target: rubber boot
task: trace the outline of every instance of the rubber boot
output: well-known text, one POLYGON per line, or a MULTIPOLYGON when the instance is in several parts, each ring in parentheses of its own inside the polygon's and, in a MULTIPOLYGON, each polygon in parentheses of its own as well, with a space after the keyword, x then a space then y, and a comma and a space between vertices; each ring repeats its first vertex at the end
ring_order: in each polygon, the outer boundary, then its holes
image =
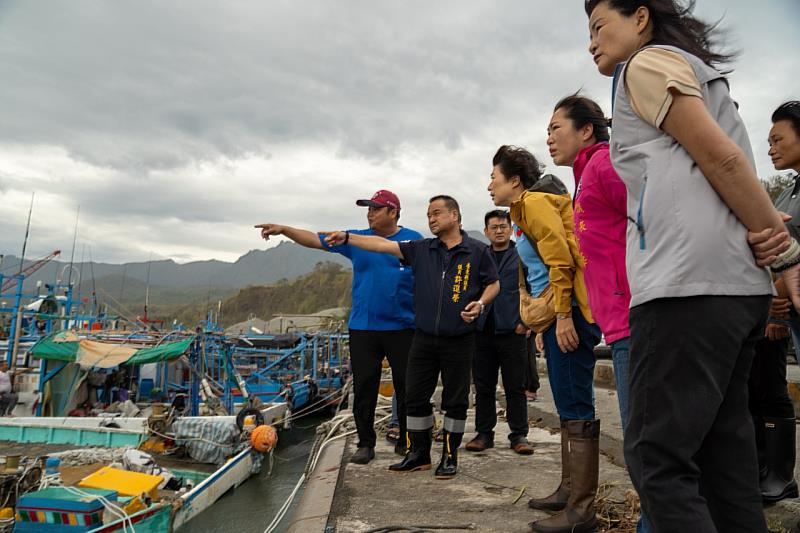
POLYGON ((463 437, 463 433, 454 433, 444 430, 443 435, 443 441, 442 456, 439 464, 435 471, 435 478, 444 480, 453 478, 457 473, 457 452, 463 437))
POLYGON ((405 430, 401 430, 398 441, 395 444, 394 453, 401 456, 405 456, 409 450, 409 445, 407 432, 405 430))
POLYGON ((774 503, 786 498, 798 498, 798 486, 794 476, 796 453, 796 431, 794 418, 778 418, 764 417, 764 462, 766 469, 766 475, 762 477, 760 486, 764 503, 774 503))
POLYGON ((538 533, 589 533, 597 531, 597 520, 595 512, 595 498, 597 493, 599 473, 599 446, 600 420, 572 420, 565 423, 568 435, 570 482, 570 493, 565 509, 553 516, 530 524, 532 531, 538 533))
POLYGON ((533 498, 528 501, 528 506, 533 509, 555 512, 563 510, 566 506, 570 491, 570 461, 567 430, 566 429, 566 421, 561 421, 561 444, 562 466, 562 474, 560 484, 554 493, 544 498, 533 498))
POLYGON ((418 431, 409 431, 406 432, 408 451, 402 461, 398 463, 390 465, 389 470, 393 472, 411 472, 431 469, 431 462, 430 451, 432 442, 430 430, 418 431))

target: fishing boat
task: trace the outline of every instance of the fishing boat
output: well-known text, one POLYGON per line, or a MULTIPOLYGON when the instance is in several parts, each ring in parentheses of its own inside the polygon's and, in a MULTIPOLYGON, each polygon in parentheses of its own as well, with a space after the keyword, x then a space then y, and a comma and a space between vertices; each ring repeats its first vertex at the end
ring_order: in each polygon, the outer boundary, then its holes
MULTIPOLYGON (((168 469, 172 476, 183 479, 188 488, 180 491, 160 490, 148 505, 116 520, 105 520, 89 531, 124 531, 133 523, 136 531, 170 531, 183 525, 211 506, 223 495, 261 470, 263 456, 248 440, 250 432, 238 429, 235 416, 189 417, 175 419, 158 436, 157 443, 153 443, 152 419, 138 418, 115 418, 111 428, 108 419, 97 417, 40 417, 0 419, 0 439, 6 443, 0 449, 15 451, 14 444, 23 444, 28 460, 27 465, 11 471, 0 470, 0 501, 9 497, 3 494, 3 480, 15 479, 19 489, 19 480, 25 480, 24 492, 30 489, 34 501, 41 497, 36 482, 42 479, 41 457, 78 449, 89 456, 89 464, 77 469, 84 478, 106 467, 103 454, 115 450, 147 449, 158 467, 168 469), (172 447, 186 447, 190 455, 186 458, 177 458, 169 454, 170 446, 164 447, 164 441, 172 441, 172 447), (232 438, 222 440, 223 435, 232 438)), ((30 524, 43 520, 47 523, 63 520, 44 510, 52 507, 30 507, 23 494, 13 497, 19 505, 15 518, 20 523, 30 524)), ((286 412, 285 402, 262 406, 259 410, 261 428, 279 424, 286 412)), ((81 494, 85 489, 77 486, 80 481, 67 466, 64 470, 64 484, 81 494)), ((91 495, 84 494, 79 500, 92 500, 91 495)), ((102 517, 94 516, 83 520, 98 521, 102 517)), ((114 488, 125 484, 113 483, 114 488)))
MULTIPOLYGON (((0 278, 0 355, 11 366, 19 399, 12 418, 0 418, 0 456, 23 455, 22 467, 0 470, 0 505, 10 493, 1 491, 5 484, 13 485, 16 531, 27 531, 31 524, 83 520, 84 531, 168 531, 182 526, 262 468, 263 450, 248 439, 254 428, 288 428, 290 420, 319 409, 343 406, 349 356, 348 336, 339 331, 269 335, 228 335, 217 325, 212 313, 193 331, 178 325, 167 331, 157 331, 158 320, 131 321, 100 308, 96 301, 88 308, 71 279, 30 287, 25 282, 32 269, 20 269, 19 275, 0 278), (41 486, 47 475, 43 457, 75 448, 98 450, 134 449, 151 454, 157 466, 188 482, 181 491, 160 490, 138 508, 129 504, 135 496, 79 486, 82 479, 96 472, 81 471, 82 478, 66 475, 62 486, 41 486), (201 444, 218 442, 204 433, 209 426, 238 436, 237 446, 226 448, 224 457, 191 457, 176 463, 173 451, 197 440, 201 444), (54 499, 66 505, 60 516, 41 510, 54 499)), ((0 533, 7 521, 0 506, 0 533)))

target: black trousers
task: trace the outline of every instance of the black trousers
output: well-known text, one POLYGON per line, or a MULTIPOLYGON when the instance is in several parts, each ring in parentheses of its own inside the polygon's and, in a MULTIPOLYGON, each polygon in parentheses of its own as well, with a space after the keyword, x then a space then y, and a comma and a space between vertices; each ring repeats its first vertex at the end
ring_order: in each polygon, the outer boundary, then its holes
POLYGON ((453 433, 463 433, 468 409, 471 368, 475 344, 474 332, 453 337, 436 336, 417 331, 414 336, 409 357, 407 376, 407 393, 406 398, 408 430, 413 431, 423 431, 432 427, 434 422, 431 400, 441 374, 443 385, 441 407, 445 414, 443 429, 453 433))
POLYGON ((531 333, 526 340, 527 349, 525 375, 525 391, 537 392, 540 387, 540 378, 538 372, 537 357, 537 353, 535 345, 535 333, 531 333))
POLYGON ((764 338, 756 344, 755 354, 749 380, 749 397, 751 414, 756 417, 794 418, 795 414, 793 404, 788 394, 787 385, 787 355, 789 344, 789 338, 774 341, 764 338))
POLYGON ((753 424, 748 408, 748 380, 756 343, 763 336, 770 296, 739 297, 702 296, 658 299, 631 308, 630 388, 629 417, 624 444, 626 463, 650 523, 657 533, 767 532, 761 501, 753 424))
POLYGON ((401 431, 405 431, 405 406, 406 376, 409 351, 414 334, 413 330, 378 331, 374 330, 350 330, 350 356, 352 369, 354 401, 353 410, 359 441, 357 446, 374 448, 376 443, 376 434, 374 428, 375 411, 377 404, 383 357, 387 358, 391 367, 393 383, 397 401, 397 412, 401 431))
POLYGON ((476 349, 473 368, 473 380, 475 385, 476 431, 492 438, 497 420, 496 411, 496 393, 498 377, 498 370, 501 372, 507 405, 507 420, 511 431, 508 438, 513 442, 528 435, 527 403, 525 392, 525 367, 528 362, 528 349, 526 336, 513 333, 497 335, 478 332, 476 336, 476 349))

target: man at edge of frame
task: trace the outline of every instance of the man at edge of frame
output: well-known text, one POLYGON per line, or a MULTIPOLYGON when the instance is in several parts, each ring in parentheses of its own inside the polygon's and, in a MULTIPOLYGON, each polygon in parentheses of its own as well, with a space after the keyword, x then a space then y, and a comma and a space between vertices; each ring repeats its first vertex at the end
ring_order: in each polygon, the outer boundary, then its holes
POLYGON ((409 355, 406 396, 408 452, 401 462, 388 466, 392 472, 408 472, 431 469, 431 430, 435 422, 430 399, 434 392, 440 376, 443 384, 441 406, 445 414, 443 426, 444 436, 442 456, 435 473, 436 479, 452 479, 457 474, 457 451, 464 433, 467 414, 471 368, 475 345, 475 322, 486 306, 492 302, 499 292, 498 275, 487 245, 470 238, 461 228, 461 213, 457 201, 448 195, 431 197, 427 212, 429 228, 436 238, 400 242, 343 231, 327 234, 326 241, 331 245, 346 244, 396 257, 414 271, 414 304, 416 329, 409 355))

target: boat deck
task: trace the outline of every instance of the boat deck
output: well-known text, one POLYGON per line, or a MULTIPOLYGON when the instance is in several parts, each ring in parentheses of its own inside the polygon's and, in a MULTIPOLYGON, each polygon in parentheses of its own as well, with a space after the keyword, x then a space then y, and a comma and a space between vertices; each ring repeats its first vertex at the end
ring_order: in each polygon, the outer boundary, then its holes
MULTIPOLYGON (((76 449, 76 445, 62 444, 36 443, 20 443, 9 441, 0 441, 0 455, 10 455, 19 454, 24 456, 33 457, 42 456, 76 449)), ((216 465, 197 462, 190 459, 185 459, 152 453, 151 454, 158 465, 171 470, 190 470, 210 474, 220 468, 216 465)), ((61 470, 72 468, 77 468, 61 466, 61 470)), ((98 466, 106 466, 104 463, 98 466)))

